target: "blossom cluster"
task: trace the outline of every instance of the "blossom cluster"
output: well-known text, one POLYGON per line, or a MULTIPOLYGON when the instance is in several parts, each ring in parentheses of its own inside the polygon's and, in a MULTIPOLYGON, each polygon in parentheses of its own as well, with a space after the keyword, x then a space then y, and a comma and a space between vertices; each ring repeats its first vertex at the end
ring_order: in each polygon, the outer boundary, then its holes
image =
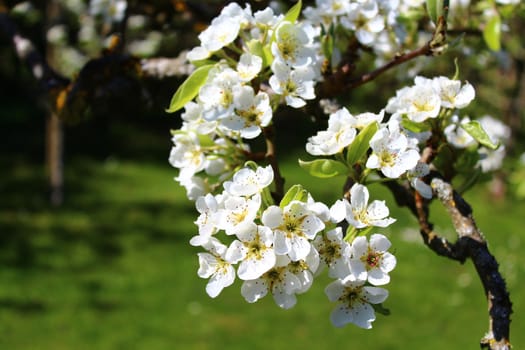
MULTIPOLYGON (((366 180, 374 170, 387 179, 405 179, 425 198, 432 198, 432 190, 423 178, 428 175, 433 164, 421 161, 421 153, 434 133, 442 134, 443 141, 458 149, 471 147, 478 160, 472 166, 486 172, 500 168, 505 149, 503 145, 497 148, 498 143, 506 141, 510 133, 509 128, 495 119, 488 116, 479 119, 479 124, 472 123, 468 116, 459 117, 460 111, 467 107, 475 97, 475 91, 471 84, 442 76, 431 79, 416 75, 413 86, 402 87, 380 112, 376 114, 369 112, 353 115, 344 107, 330 114, 327 129, 321 131, 307 140, 306 151, 313 156, 333 156, 340 165, 353 169, 357 165, 362 168, 359 174, 353 174, 356 181, 366 180), (355 158, 356 147, 369 150, 355 158), (368 132, 368 137, 360 137, 368 132)), ((306 167, 312 166, 307 162, 306 167)))
MULTIPOLYGON (((389 56, 395 53, 399 49, 406 37, 406 32, 398 20, 400 16, 416 9, 423 10, 423 0, 399 1, 365 0, 350 1, 346 0, 316 0, 316 7, 305 7, 304 14, 307 20, 313 24, 327 28, 340 26, 345 30, 354 34, 358 42, 362 45, 370 48, 379 56, 389 56)), ((334 57, 338 58, 338 51, 334 57)))
POLYGON ((272 193, 276 163, 263 167, 256 164, 248 142, 266 133, 273 122, 273 112, 282 104, 298 109, 315 98, 314 85, 322 79, 323 48, 319 40, 329 26, 339 25, 353 32, 362 45, 376 45, 400 10, 412 2, 391 2, 375 0, 351 1, 316 1, 317 7, 305 9, 306 20, 298 21, 297 6, 284 15, 276 15, 271 8, 253 12, 249 5, 228 4, 199 37, 201 45, 188 52, 188 58, 197 68, 173 97, 173 111, 184 108, 182 128, 173 132, 170 163, 179 170, 177 181, 186 188, 188 198, 194 200, 199 215, 195 223, 199 230, 189 243, 200 248, 198 276, 209 279, 206 290, 210 297, 216 297, 237 278, 242 281, 241 294, 250 304, 270 294, 279 306, 286 309, 296 305, 297 295, 307 291, 318 274, 325 268, 334 280, 324 289, 329 300, 339 303, 330 316, 333 324, 338 327, 351 323, 368 329, 389 292, 382 287, 390 282, 390 273, 396 265, 396 258, 388 250, 392 243, 375 228, 386 228, 394 222, 384 201, 371 199, 367 185, 375 182, 390 181, 406 182, 424 198, 431 199, 433 194, 427 176, 440 165, 424 155, 423 149, 434 142, 446 143, 460 151, 466 149, 477 157, 472 165, 485 171, 494 169, 498 162, 493 160, 497 144, 508 136, 508 128, 487 117, 475 122, 462 114, 476 96, 473 86, 456 78, 416 76, 412 85, 399 89, 380 112, 352 114, 347 107, 337 108, 329 101, 323 105, 329 112, 327 127, 307 139, 305 151, 316 159, 299 164, 313 175, 322 178, 340 175, 346 178, 345 196, 329 206, 316 200, 300 185, 294 185, 285 193, 272 193))
POLYGON ((376 315, 371 304, 380 304, 389 296, 386 289, 378 287, 390 282, 389 272, 396 266, 396 258, 389 252, 390 242, 383 234, 372 234, 370 240, 359 234, 362 229, 387 226, 396 221, 389 217, 389 211, 383 200, 369 203, 369 192, 365 186, 356 183, 352 188, 350 201, 343 199, 338 201, 330 208, 320 202, 316 202, 305 190, 294 188, 279 205, 273 204, 268 190, 274 178, 272 168, 268 166, 255 168, 245 167, 235 173, 231 181, 224 182, 223 192, 217 195, 208 194, 197 199, 196 208, 200 214, 196 222, 200 232, 190 240, 190 244, 204 248, 205 252, 198 253, 200 266, 197 274, 203 278, 210 278, 205 290, 212 297, 216 297, 224 288, 233 284, 236 277, 242 280, 241 293, 245 300, 252 303, 271 293, 277 305, 286 309, 293 307, 297 301, 296 295, 306 292, 311 286, 315 277, 326 267, 334 281, 326 287, 326 294, 331 301, 338 301, 338 306, 330 316, 335 326, 342 326, 351 322, 363 328, 369 328, 376 315), (341 226, 336 225, 344 220, 351 228, 344 237, 341 226))
POLYGON ((191 50, 187 56, 188 60, 197 65, 206 60, 214 59, 218 60, 209 71, 195 98, 184 105, 183 126, 172 138, 174 145, 170 157, 171 164, 182 170, 176 180, 187 189, 188 197, 194 200, 199 196, 214 190, 229 176, 244 163, 249 146, 241 140, 257 138, 272 121, 274 108, 281 102, 295 108, 303 107, 307 100, 315 99, 314 84, 320 77, 320 65, 321 59, 313 39, 316 33, 313 27, 287 19, 282 15, 275 15, 271 8, 253 13, 249 5, 244 8, 235 3, 230 3, 199 36, 201 45, 191 50), (218 181, 210 183, 210 178, 218 174, 218 181), (197 174, 202 171, 206 174, 204 178, 197 174), (233 60, 232 53, 238 58, 233 60), (259 84, 266 81, 268 85, 259 84))

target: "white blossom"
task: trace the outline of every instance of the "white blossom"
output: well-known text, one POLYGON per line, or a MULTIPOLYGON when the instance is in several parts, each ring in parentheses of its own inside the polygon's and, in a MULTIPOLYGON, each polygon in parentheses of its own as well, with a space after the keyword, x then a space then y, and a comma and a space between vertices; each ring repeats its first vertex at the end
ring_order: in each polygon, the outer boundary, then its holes
POLYGON ((207 248, 210 253, 198 253, 199 263, 198 276, 202 278, 210 278, 206 287, 206 291, 210 297, 214 298, 219 295, 223 288, 230 286, 235 281, 235 271, 232 265, 223 258, 226 251, 226 247, 216 239, 213 239, 207 248))
POLYGON ((232 195, 241 196, 250 196, 254 194, 262 192, 263 189, 271 184, 273 180, 274 174, 271 166, 269 165, 265 167, 258 167, 255 171, 249 168, 243 168, 234 174, 232 181, 226 181, 223 185, 225 190, 232 195))
POLYGON ((254 55, 250 53, 243 53, 239 59, 237 66, 237 71, 242 82, 246 82, 250 81, 256 77, 261 70, 263 61, 261 57, 254 55))
POLYGON ((440 97, 442 107, 453 109, 456 108, 460 109, 466 107, 475 97, 475 91, 471 84, 467 83, 463 84, 463 87, 459 80, 453 80, 443 76, 434 78, 432 82, 434 88, 438 93, 440 97))
POLYGON ((241 287, 241 293, 247 302, 253 303, 264 297, 269 293, 271 293, 277 305, 284 309, 288 309, 294 306, 297 300, 295 294, 302 289, 302 284, 298 277, 293 272, 289 270, 288 266, 291 261, 286 255, 278 255, 275 266, 258 279, 244 281, 241 287))
POLYGON ((280 23, 275 31, 275 40, 272 44, 271 51, 275 58, 292 67, 300 67, 312 63, 312 59, 314 55, 314 51, 308 46, 311 40, 308 36, 307 32, 303 30, 300 26, 287 21, 284 21, 280 23))
POLYGON ((258 193, 249 198, 241 196, 235 196, 227 195, 223 203, 224 208, 219 210, 217 213, 218 218, 216 219, 218 228, 225 230, 227 235, 232 235, 237 234, 239 229, 242 229, 245 224, 253 222, 261 205, 261 197, 258 193))
POLYGON ((375 200, 369 204, 369 192, 366 186, 357 183, 352 186, 350 190, 350 203, 347 199, 339 200, 332 206, 331 211, 332 218, 337 222, 341 221, 345 217, 349 224, 357 228, 362 228, 370 226, 386 227, 395 222, 395 219, 389 217, 389 210, 384 201, 375 200))
POLYGON ((396 92, 396 96, 389 100, 386 109, 387 112, 392 113, 406 114, 409 119, 415 122, 422 122, 430 118, 436 118, 439 114, 441 103, 441 99, 429 81, 427 84, 420 84, 416 86, 406 87, 401 89, 396 92))
POLYGON ((374 285, 383 285, 390 282, 390 277, 388 273, 394 269, 396 265, 396 257, 387 251, 391 245, 390 241, 383 235, 379 234, 373 234, 370 238, 370 242, 368 242, 366 237, 362 236, 356 237, 353 241, 351 246, 352 252, 352 257, 349 262, 352 273, 348 278, 355 280, 365 280, 374 285))
POLYGON ((262 132, 262 127, 268 126, 272 118, 272 110, 270 104, 269 97, 266 93, 261 91, 255 96, 252 86, 237 86, 232 90, 233 98, 233 112, 221 119, 221 124, 229 129, 240 132, 242 138, 252 139, 256 137, 262 132))
POLYGON ((373 328, 371 324, 375 319, 375 313, 373 307, 369 304, 378 304, 384 302, 388 296, 388 291, 382 288, 367 286, 364 285, 365 281, 355 281, 338 279, 328 285, 325 289, 325 293, 331 302, 338 302, 337 306, 332 312, 330 318, 335 327, 342 327, 349 323, 353 323, 362 328, 368 329, 373 328))
POLYGON ((467 132, 459 125, 463 124, 467 124, 471 121, 469 117, 465 117, 458 121, 459 117, 455 114, 451 119, 451 124, 444 128, 444 133, 448 142, 453 145, 457 148, 466 148, 473 145, 477 144, 477 141, 467 132))
POLYGON ((404 134, 400 133, 398 129, 390 127, 388 128, 384 127, 379 129, 370 141, 370 145, 373 151, 366 163, 366 168, 379 169, 386 177, 393 178, 397 178, 407 171, 415 167, 420 157, 418 151, 413 149, 408 149, 408 139, 404 134))
POLYGON ((262 223, 270 228, 274 231, 275 237, 274 247, 277 254, 282 255, 287 253, 294 262, 303 259, 309 254, 311 247, 310 240, 314 239, 316 234, 324 229, 325 225, 313 212, 309 210, 306 203, 294 200, 282 209, 277 206, 270 206, 262 213, 262 223))
POLYGON ((385 26, 383 17, 379 13, 379 9, 376 0, 369 0, 359 3, 355 3, 351 4, 352 8, 346 17, 341 17, 341 24, 347 28, 355 31, 355 34, 358 41, 364 45, 370 45, 373 43, 377 33, 381 32, 385 26))
POLYGON ((333 278, 344 278, 350 274, 350 267, 348 263, 351 256, 351 247, 349 243, 343 240, 342 230, 339 226, 322 234, 317 236, 314 241, 313 244, 317 251, 318 251, 321 262, 329 268, 329 276, 333 278))
POLYGON ((237 272, 238 277, 243 280, 250 280, 258 278, 264 273, 271 269, 275 265, 276 257, 273 247, 273 233, 268 227, 257 225, 252 222, 244 225, 242 229, 238 230, 236 235, 239 240, 235 240, 226 251, 225 260, 233 264, 240 262, 237 272))
POLYGON ((315 74, 309 66, 292 69, 277 60, 275 60, 272 65, 272 70, 274 74, 270 77, 269 82, 272 89, 278 94, 284 96, 287 105, 296 108, 302 107, 306 104, 305 100, 310 100, 315 98, 314 83, 313 79, 315 74))
POLYGON ((419 192, 419 194, 425 198, 430 199, 432 198, 432 188, 422 180, 422 176, 423 177, 429 174, 430 170, 429 165, 422 162, 418 162, 416 166, 412 169, 407 172, 407 176, 410 181, 411 186, 419 192))
POLYGON ((330 115, 327 130, 319 131, 316 135, 309 138, 306 147, 307 152, 313 155, 331 155, 342 152, 344 148, 352 143, 356 135, 356 130, 354 127, 356 120, 349 112, 346 108, 343 108, 330 115))

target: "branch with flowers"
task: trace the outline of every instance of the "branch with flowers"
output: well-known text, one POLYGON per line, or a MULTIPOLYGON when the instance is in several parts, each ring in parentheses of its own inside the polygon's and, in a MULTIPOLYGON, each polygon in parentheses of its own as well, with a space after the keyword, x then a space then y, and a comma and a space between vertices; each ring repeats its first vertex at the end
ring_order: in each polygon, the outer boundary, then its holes
MULTIPOLYGON (((281 104, 298 109, 317 101, 318 97, 334 97, 373 80, 383 73, 419 56, 434 56, 446 49, 446 6, 438 1, 427 1, 427 8, 436 26, 430 39, 423 46, 399 55, 404 43, 396 34, 404 11, 415 10, 407 4, 397 6, 375 1, 339 1, 333 0, 303 9, 300 1, 284 15, 277 14, 270 8, 254 12, 247 6, 229 3, 199 36, 201 44, 186 55, 196 69, 174 94, 168 112, 182 110, 183 127, 173 131, 173 147, 168 161, 180 171, 176 179, 186 189, 188 198, 196 202, 198 232, 189 243, 200 248, 198 276, 209 279, 205 290, 214 299, 238 277, 242 282, 241 294, 250 304, 270 294, 280 308, 289 309, 297 303, 297 295, 307 291, 318 274, 325 268, 333 281, 325 289, 328 299, 336 304, 330 318, 336 328, 351 323, 363 328, 371 328, 377 313, 387 312, 383 305, 388 296, 389 273, 396 267, 397 259, 389 250, 391 242, 380 230, 395 223, 384 200, 370 199, 368 185, 381 182, 393 192, 399 205, 407 205, 418 219, 424 242, 438 254, 462 262, 471 257, 484 285, 490 308, 490 330, 480 344, 491 349, 509 349, 511 302, 497 264, 475 224, 469 206, 450 185, 453 178, 464 176, 468 181, 493 166, 485 161, 496 153, 509 128, 493 119, 471 120, 461 113, 475 98, 474 86, 455 77, 415 77, 413 85, 400 88, 381 111, 352 114, 344 107, 337 107, 329 113, 327 127, 307 139, 306 150, 315 159, 298 161, 302 168, 319 179, 343 176, 343 196, 329 204, 319 202, 300 184, 294 184, 286 190, 277 159, 273 121, 278 115, 281 104), (428 220, 428 205, 436 197, 447 207, 460 239, 453 244, 438 236, 428 220), (356 77, 355 64, 361 50, 373 53, 377 59, 377 67, 356 77), (266 152, 251 152, 250 141, 260 137, 265 138, 266 152)), ((464 189, 473 184, 466 180, 464 189)))

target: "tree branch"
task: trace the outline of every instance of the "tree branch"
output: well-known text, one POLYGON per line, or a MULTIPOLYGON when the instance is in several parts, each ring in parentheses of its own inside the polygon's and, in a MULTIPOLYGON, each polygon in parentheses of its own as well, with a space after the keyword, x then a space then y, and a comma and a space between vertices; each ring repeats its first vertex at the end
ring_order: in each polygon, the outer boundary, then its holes
POLYGON ((482 348, 497 350, 510 349, 509 335, 510 331, 510 316, 512 312, 512 306, 505 282, 499 271, 496 259, 490 252, 483 236, 477 227, 472 215, 472 210, 468 203, 454 190, 450 184, 438 178, 434 178, 431 183, 432 188, 443 205, 447 209, 459 238, 457 245, 461 245, 466 257, 470 258, 473 262, 479 277, 483 285, 488 302, 489 316, 489 331, 481 341, 482 348))
POLYGON ((382 66, 372 71, 353 79, 349 79, 349 75, 353 70, 350 68, 354 66, 350 63, 344 63, 340 65, 342 68, 326 78, 324 83, 317 89, 316 94, 322 98, 331 98, 341 93, 358 87, 372 81, 385 72, 397 66, 416 58, 420 56, 435 56, 441 54, 447 46, 446 41, 446 23, 444 18, 440 17, 432 38, 432 39, 419 48, 404 54, 396 55, 393 59, 382 66))

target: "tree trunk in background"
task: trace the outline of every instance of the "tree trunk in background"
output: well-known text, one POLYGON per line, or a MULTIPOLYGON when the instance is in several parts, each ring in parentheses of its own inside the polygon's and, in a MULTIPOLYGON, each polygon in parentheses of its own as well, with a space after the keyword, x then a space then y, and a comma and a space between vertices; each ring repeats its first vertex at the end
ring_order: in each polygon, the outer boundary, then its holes
POLYGON ((46 165, 49 180, 50 190, 50 201, 53 206, 60 206, 63 202, 63 186, 64 182, 63 169, 63 133, 62 122, 55 113, 50 111, 46 124, 46 165))
MULTIPOLYGON (((62 122, 53 110, 52 105, 56 101, 50 101, 49 113, 46 123, 46 165, 50 188, 50 201, 53 206, 59 206, 63 203, 64 193, 63 156, 64 142, 62 122)), ((60 16, 60 7, 56 0, 50 0, 47 5, 47 28, 52 26, 60 16)), ((52 65, 53 52, 51 47, 47 44, 46 49, 46 60, 49 65, 52 65)))

